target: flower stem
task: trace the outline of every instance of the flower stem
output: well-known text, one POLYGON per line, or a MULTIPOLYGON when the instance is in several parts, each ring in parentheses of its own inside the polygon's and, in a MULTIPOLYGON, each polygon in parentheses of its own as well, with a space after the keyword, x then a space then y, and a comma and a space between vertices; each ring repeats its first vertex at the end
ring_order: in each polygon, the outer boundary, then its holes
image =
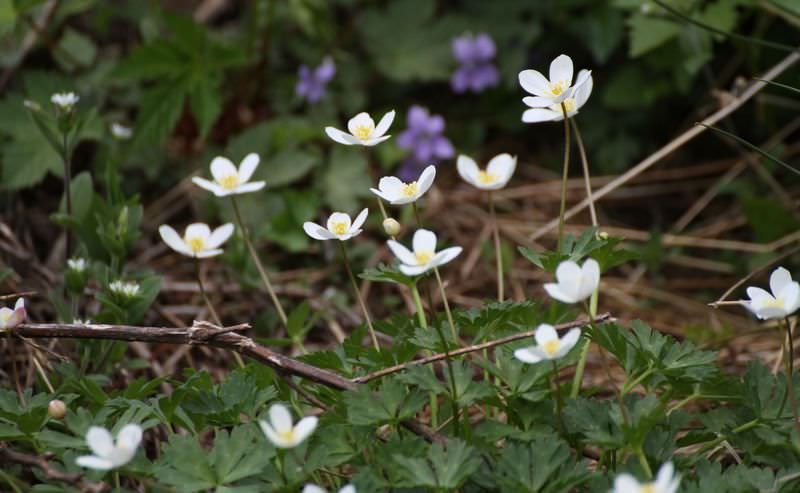
POLYGON ((644 470, 646 477, 650 480, 653 476, 652 471, 650 467, 641 445, 639 445, 635 451, 641 465, 644 470))
POLYGON ((561 198, 560 207, 558 228, 557 251, 560 253, 562 243, 564 226, 564 220, 566 205, 566 199, 568 171, 570 156, 570 125, 568 120, 566 107, 562 101, 561 106, 564 119, 565 145, 562 177, 561 198))
POLYGON ((494 203, 492 191, 488 191, 488 206, 493 226, 493 236, 496 261, 496 265, 498 301, 503 301, 504 297, 503 263, 499 230, 494 203))
POLYGON ((455 342, 458 343, 458 338, 455 327, 452 315, 447 298, 444 286, 439 272, 438 267, 434 267, 434 271, 440 291, 452 336, 455 342))
POLYGON ((560 383, 558 377, 559 374, 556 360, 551 360, 553 368, 552 376, 552 380, 556 395, 555 404, 556 412, 562 432, 566 430, 565 429, 563 419, 563 403, 560 383))
POLYGON ((270 296, 272 302, 280 318, 283 325, 286 326, 287 322, 287 317, 277 296, 267 274, 255 249, 249 237, 249 233, 243 222, 236 198, 232 194, 231 199, 235 215, 235 218, 244 239, 247 248, 256 266, 262 280, 270 296))
MULTIPOLYGON (((584 372, 589 350, 592 342, 587 340, 581 350, 573 379, 570 397, 576 398, 579 394, 584 372)), ((599 289, 593 292, 590 300, 588 312, 590 321, 596 318, 598 298, 599 289)))
POLYGON ((415 303, 417 315, 420 326, 424 329, 428 327, 424 309, 421 300, 418 288, 415 281, 410 287, 414 303, 415 303))
MULTIPOLYGON (((64 170, 64 191, 66 203, 67 218, 72 219, 72 205, 71 182, 71 154, 69 148, 67 131, 62 132, 62 147, 64 170)), ((71 230, 68 225, 65 232, 66 234, 66 256, 68 259, 71 251, 72 237, 71 230)))
POLYGON ((418 206, 417 208, 416 202, 412 202, 412 207, 418 228, 423 228, 420 216, 418 206))
POLYGON ((786 368, 788 393, 792 411, 794 424, 800 438, 800 420, 798 414, 798 407, 794 392, 793 370, 794 364, 793 337, 790 323, 787 316, 784 320, 786 328, 785 363, 786 368))
MULTIPOLYGON (((209 298, 205 289, 201 274, 199 259, 195 263, 198 286, 202 297, 211 315, 214 322, 217 326, 222 327, 222 322, 209 298)), ((233 356, 240 368, 244 368, 245 365, 241 357, 237 352, 232 352, 233 356)))
POLYGON ((361 293, 354 275, 350 266, 345 246, 343 241, 339 241, 341 249, 343 262, 346 270, 351 282, 355 295, 358 300, 366 321, 373 344, 376 350, 380 353, 380 348, 368 310, 361 296, 361 293))
POLYGON ((599 226, 591 187, 589 165, 582 137, 577 124, 574 119, 570 119, 571 125, 575 135, 575 139, 577 144, 582 164, 585 186, 592 224, 595 227, 599 226))

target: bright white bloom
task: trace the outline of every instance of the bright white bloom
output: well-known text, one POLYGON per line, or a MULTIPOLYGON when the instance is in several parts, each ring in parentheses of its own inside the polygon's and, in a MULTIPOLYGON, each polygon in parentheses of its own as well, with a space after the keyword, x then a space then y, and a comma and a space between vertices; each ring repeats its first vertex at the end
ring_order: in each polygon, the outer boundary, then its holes
POLYGON ((84 272, 88 264, 87 259, 83 258, 72 258, 67 260, 67 265, 69 269, 78 272, 84 272))
POLYGON ((545 360, 551 360, 558 359, 564 356, 573 348, 580 338, 581 330, 577 328, 571 329, 563 338, 559 338, 558 334, 553 326, 548 324, 542 324, 537 327, 534 337, 536 341, 537 345, 515 350, 514 355, 516 358, 525 363, 535 364, 545 360))
POLYGON ((791 273, 781 266, 772 272, 769 282, 771 294, 762 288, 750 286, 746 291, 750 298, 745 306, 753 312, 759 319, 782 318, 792 314, 800 307, 800 284, 792 279, 791 273))
POLYGON ((378 189, 372 188, 369 190, 379 197, 394 205, 401 205, 415 202, 431 188, 436 175, 436 167, 433 165, 428 165, 422 172, 418 180, 406 183, 394 176, 390 176, 381 178, 378 185, 378 189))
POLYGON ((13 309, 5 307, 0 308, 0 330, 13 328, 22 323, 26 317, 26 310, 24 304, 24 298, 18 298, 13 309))
POLYGON ((74 318, 72 322, 73 325, 92 325, 92 320, 88 319, 83 320, 78 318, 74 318))
POLYGON ((171 227, 167 225, 160 225, 159 232, 164 242, 171 248, 179 253, 190 257, 199 258, 205 258, 215 256, 224 252, 219 247, 229 239, 234 231, 234 227, 232 223, 227 223, 220 226, 212 232, 207 224, 201 223, 194 223, 187 226, 183 237, 180 237, 176 231, 171 227))
POLYGON ((590 80, 591 71, 583 70, 579 73, 574 86, 572 85, 574 68, 572 60, 569 56, 562 54, 555 58, 551 63, 549 69, 549 79, 538 71, 529 69, 520 72, 518 76, 519 82, 524 90, 534 95, 533 101, 537 103, 535 107, 544 107, 559 104, 573 95, 575 89, 580 87, 590 80))
POLYGON ((109 289, 114 293, 123 297, 132 298, 138 295, 140 288, 139 284, 134 282, 126 282, 119 280, 109 283, 109 289))
POLYGON ((464 155, 460 155, 457 160, 457 168, 460 176, 468 183, 482 190, 497 190, 503 188, 507 184, 514 172, 516 167, 516 158, 507 153, 503 153, 496 156, 490 160, 485 170, 481 170, 473 159, 464 155))
POLYGON ((142 439, 142 428, 135 424, 128 424, 121 429, 117 435, 116 442, 112 439, 110 432, 104 428, 93 426, 87 431, 86 440, 88 445, 94 455, 90 455, 78 457, 76 461, 77 465, 96 470, 109 470, 123 466, 132 460, 142 439))
POLYGON ((390 138, 390 135, 383 135, 387 132, 393 121, 395 116, 395 111, 393 110, 385 114, 376 126, 373 120, 368 113, 364 112, 359 113, 348 121, 348 133, 330 126, 325 128, 326 134, 333 140, 338 143, 346 145, 356 145, 373 146, 390 138))
POLYGON ((80 98, 76 94, 72 92, 66 93, 56 93, 51 96, 51 102, 63 110, 71 110, 74 105, 77 104, 80 98))
POLYGON ((364 208, 353 221, 348 214, 340 212, 334 212, 328 219, 325 227, 313 222, 308 221, 303 224, 303 228, 307 235, 314 239, 323 241, 327 240, 336 239, 344 241, 356 236, 362 232, 361 228, 367 217, 368 213, 368 209, 364 208))
POLYGON ((617 476, 614 482, 614 487, 611 493, 676 493, 680 484, 680 475, 675 474, 674 467, 671 462, 667 462, 659 469, 655 482, 641 483, 630 474, 624 473, 617 476))
MULTIPOLYGON (((593 80, 591 76, 588 76, 588 81, 577 87, 573 91, 562 103, 549 105, 542 107, 543 101, 535 97, 529 97, 523 98, 523 102, 532 108, 523 112, 522 121, 526 123, 533 123, 551 121, 561 121, 564 117, 564 108, 566 110, 568 119, 573 117, 588 100, 593 88, 593 80)), ((582 74, 589 71, 581 71, 582 74)))
POLYGON ((254 153, 249 153, 242 161, 238 169, 235 166, 230 160, 224 157, 217 157, 212 160, 210 167, 211 173, 214 179, 213 182, 199 177, 195 177, 191 180, 200 187, 210 191, 219 197, 247 193, 257 191, 263 188, 266 184, 264 181, 248 182, 255 171, 260 161, 258 154, 254 153))
POLYGON ((579 302, 589 298, 598 287, 599 283, 600 273, 599 264, 594 259, 588 258, 581 268, 576 262, 570 261, 564 261, 559 264, 556 271, 556 277, 557 283, 548 283, 544 285, 544 288, 551 297, 559 301, 570 304, 579 302))
MULTIPOLYGON (((313 484, 306 484, 301 493, 329 493, 325 489, 313 484)), ((352 484, 348 484, 340 489, 337 493, 356 493, 356 488, 352 484)))
POLYGON ((116 122, 115 122, 110 125, 110 130, 112 135, 116 138, 120 140, 127 140, 131 138, 133 134, 133 130, 129 127, 128 127, 116 122))
POLYGON ((294 426, 289 409, 282 404, 278 403, 271 406, 269 410, 269 422, 263 420, 259 420, 259 424, 266 437, 278 448, 292 448, 298 445, 311 435, 317 426, 318 422, 318 418, 313 416, 304 417, 294 426))
POLYGON ((399 268, 402 273, 409 276, 416 276, 424 273, 434 268, 445 264, 451 261, 462 252, 462 248, 457 246, 448 248, 436 253, 437 237, 431 230, 419 229, 415 232, 412 241, 413 252, 400 243, 394 240, 389 240, 387 243, 390 249, 399 260, 400 264, 399 268))

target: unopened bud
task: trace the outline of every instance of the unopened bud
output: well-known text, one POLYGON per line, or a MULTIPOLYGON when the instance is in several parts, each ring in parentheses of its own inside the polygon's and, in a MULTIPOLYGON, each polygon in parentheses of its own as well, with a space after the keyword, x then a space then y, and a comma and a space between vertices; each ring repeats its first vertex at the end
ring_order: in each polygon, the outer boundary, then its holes
POLYGON ((604 231, 602 231, 598 233, 598 238, 604 240, 606 240, 610 237, 609 236, 608 232, 604 231))
POLYGON ((393 218, 386 218, 382 223, 384 231, 388 236, 394 237, 398 235, 401 230, 401 226, 399 222, 393 218))
POLYGON ((51 418, 58 419, 62 419, 66 416, 67 406, 63 401, 56 399, 49 401, 48 408, 48 414, 51 418))

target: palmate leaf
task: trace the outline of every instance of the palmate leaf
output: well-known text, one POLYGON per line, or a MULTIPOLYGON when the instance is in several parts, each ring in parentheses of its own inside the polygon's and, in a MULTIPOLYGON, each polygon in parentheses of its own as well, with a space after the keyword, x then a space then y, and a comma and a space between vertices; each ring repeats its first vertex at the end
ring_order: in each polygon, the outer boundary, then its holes
POLYGON ((586 481, 589 475, 584 464, 578 462, 572 454, 568 445, 555 435, 525 443, 513 442, 507 443, 495 467, 496 472, 492 475, 497 485, 485 485, 491 487, 496 486, 501 491, 525 493, 550 493, 574 491, 574 488, 586 481))
POLYGON ((364 386, 360 387, 355 391, 345 393, 343 398, 347 408, 347 416, 348 422, 354 425, 379 425, 389 423, 396 424, 405 419, 413 417, 424 405, 427 398, 425 394, 416 390, 408 391, 403 383, 395 378, 388 378, 381 383, 377 393, 364 386))
POLYGON ((527 247, 519 246, 518 250, 524 257, 539 267, 553 274, 562 261, 570 260, 576 262, 580 262, 586 257, 594 258, 599 264, 602 272, 636 258, 637 254, 629 250, 617 247, 624 239, 610 236, 598 236, 596 227, 589 227, 577 237, 571 234, 565 235, 560 252, 554 251, 537 252, 527 247))
POLYGON ((444 446, 437 443, 430 447, 426 457, 418 458, 397 454, 392 456, 402 478, 400 482, 401 486, 422 487, 450 490, 457 488, 471 475, 476 471, 482 461, 476 449, 457 439, 452 439, 444 446))

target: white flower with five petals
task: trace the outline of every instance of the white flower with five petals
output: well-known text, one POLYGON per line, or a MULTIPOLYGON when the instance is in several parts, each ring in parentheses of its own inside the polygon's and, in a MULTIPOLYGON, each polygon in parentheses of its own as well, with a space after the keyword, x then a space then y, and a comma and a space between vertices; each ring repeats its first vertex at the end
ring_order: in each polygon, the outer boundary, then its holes
POLYGON ((110 470, 123 466, 132 460, 142 439, 142 428, 135 424, 127 424, 117 434, 116 443, 113 439, 110 432, 103 427, 91 426, 86 435, 87 443, 94 455, 90 455, 78 457, 76 461, 77 465, 96 470, 110 470))
POLYGON ((26 311, 24 303, 24 298, 18 298, 13 309, 5 307, 0 308, 0 330, 13 328, 22 323, 26 317, 26 311))
POLYGON ((333 212, 328 219, 325 227, 313 222, 308 221, 303 224, 303 228, 307 235, 314 239, 324 241, 334 239, 344 241, 356 236, 362 232, 361 226, 363 225, 368 215, 368 209, 364 208, 353 221, 347 213, 337 212, 333 212))
POLYGON ((56 93, 51 96, 51 102, 63 110, 69 111, 77 104, 79 100, 79 96, 72 92, 65 93, 56 93))
POLYGON ((232 223, 227 223, 217 228, 212 232, 207 224, 201 223, 195 223, 188 225, 182 238, 172 227, 166 225, 160 225, 159 232, 164 242, 171 248, 177 252, 190 257, 199 258, 205 258, 215 256, 224 252, 219 247, 229 239, 234 231, 234 227, 232 223))
POLYGON ((759 287, 748 287, 746 291, 750 299, 744 305, 760 319, 783 318, 795 312, 800 306, 800 285, 797 281, 793 281, 790 273, 782 266, 772 272, 769 282, 771 293, 759 287))
POLYGON ((598 287, 599 283, 600 273, 599 264, 593 259, 589 258, 584 263, 582 267, 575 262, 571 261, 564 261, 559 264, 556 271, 556 283, 548 283, 544 285, 544 288, 551 297, 559 301, 570 304, 579 302, 589 298, 598 287))
POLYGON ((551 63, 549 69, 549 79, 538 71, 529 69, 520 72, 518 76, 519 82, 523 89, 535 96, 536 107, 544 107, 554 105, 558 105, 574 94, 575 89, 590 81, 591 72, 587 70, 580 71, 574 85, 572 84, 574 72, 572 58, 563 54, 555 58, 551 63))
POLYGON ((527 105, 532 107, 523 113, 522 121, 526 123, 533 123, 549 121, 562 121, 564 118, 564 110, 566 110, 567 118, 570 118, 577 114, 579 110, 588 100, 593 88, 593 81, 591 76, 588 76, 588 81, 584 83, 579 87, 575 88, 571 95, 558 104, 554 104, 544 107, 537 106, 544 103, 533 96, 522 99, 527 105))
POLYGON ((516 169, 516 158, 507 153, 503 153, 496 156, 490 160, 485 170, 481 170, 473 159, 464 155, 458 156, 457 165, 458 172, 462 179, 474 186, 483 190, 497 190, 505 187, 516 169))
POLYGON ((514 356, 522 362, 532 364, 538 363, 544 360, 553 360, 558 359, 566 355, 575 346, 579 339, 581 334, 581 330, 577 328, 571 329, 563 338, 559 338, 558 334, 553 326, 548 324, 542 324, 538 326, 534 335, 537 345, 515 350, 514 356))
POLYGON ((401 205, 415 202, 429 190, 432 185, 436 175, 436 167, 433 165, 428 165, 422 172, 418 179, 407 184, 395 176, 384 177, 380 179, 377 189, 371 187, 370 191, 379 197, 394 205, 401 205))
MULTIPOLYGON (((313 484, 306 484, 301 493, 329 493, 325 489, 313 484)), ((356 488, 351 484, 349 484, 338 490, 338 493, 356 493, 356 488)))
POLYGON ((292 448, 298 445, 311 435, 317 426, 319 418, 311 416, 302 418, 296 425, 293 423, 291 414, 288 408, 282 404, 278 403, 271 406, 268 412, 269 416, 269 421, 263 420, 259 420, 259 424, 263 432, 269 441, 279 448, 292 448))
POLYGON ((348 133, 331 126, 325 128, 326 134, 333 140, 338 143, 346 145, 354 145, 373 146, 390 138, 390 135, 383 135, 387 132, 393 121, 395 116, 395 111, 393 110, 388 112, 384 115, 376 126, 373 120, 368 113, 364 112, 359 113, 348 121, 348 133))
POLYGON ((415 276, 420 275, 436 267, 446 264, 463 252, 461 247, 452 247, 436 252, 437 238, 434 232, 420 228, 415 233, 412 239, 413 252, 400 243, 394 240, 390 240, 386 243, 400 262, 399 268, 402 273, 408 276, 415 276))
POLYGON ((260 161, 258 154, 250 152, 242 161, 238 169, 229 159, 220 156, 213 159, 210 166, 210 170, 214 180, 213 182, 200 177, 195 177, 191 180, 197 185, 213 193, 218 197, 254 192, 262 189, 265 185, 264 181, 249 182, 260 161))
POLYGON ((645 483, 641 483, 630 474, 624 473, 616 477, 613 489, 611 493, 676 493, 680 484, 680 476, 675 474, 674 467, 670 461, 661 466, 657 474, 654 482, 645 483))

